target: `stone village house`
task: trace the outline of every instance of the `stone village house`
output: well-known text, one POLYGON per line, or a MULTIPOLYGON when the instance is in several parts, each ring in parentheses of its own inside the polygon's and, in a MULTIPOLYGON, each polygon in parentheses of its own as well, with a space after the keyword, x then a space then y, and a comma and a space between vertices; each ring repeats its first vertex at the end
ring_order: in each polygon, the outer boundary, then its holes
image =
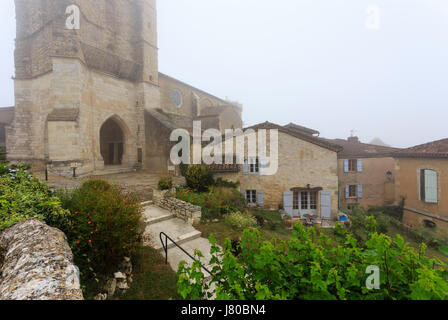
MULTIPOLYGON (((267 155, 269 159, 270 149, 269 129, 277 129, 279 134, 278 153, 278 171, 274 176, 262 174, 268 164, 262 159, 257 158, 249 159, 246 145, 244 165, 215 165, 209 166, 216 177, 240 183, 240 189, 249 205, 257 206, 268 210, 277 210, 282 207, 290 216, 296 217, 311 213, 324 219, 332 219, 338 216, 338 186, 337 163, 337 153, 340 147, 303 131, 292 129, 267 122, 246 129, 260 130, 265 128, 268 132, 267 139, 267 155)), ((234 141, 234 150, 236 150, 236 141, 234 141)), ((225 149, 222 144, 223 154, 225 149)))
POLYGON ((158 67, 158 48, 156 0, 55 0, 41 1, 15 0, 17 28, 15 55, 15 104, 14 108, 0 109, 0 146, 7 149, 9 160, 30 163, 34 170, 43 170, 47 167, 56 174, 72 175, 72 167, 76 167, 78 175, 126 171, 141 168, 151 172, 166 173, 169 168, 170 134, 173 128, 191 127, 194 119, 204 119, 204 130, 207 125, 220 130, 242 127, 242 106, 237 103, 226 101, 159 72, 158 67), (74 4, 80 8, 80 30, 71 30, 66 27, 67 7, 74 4))
POLYGON ((399 151, 394 154, 396 174, 396 204, 404 203, 404 211, 403 222, 409 226, 417 228, 425 227, 434 228, 436 226, 446 230, 448 229, 448 139, 444 139, 417 146, 399 151))
POLYGON ((339 208, 351 208, 358 205, 367 208, 375 206, 386 206, 393 205, 395 201, 395 189, 394 185, 395 177, 395 164, 392 154, 400 149, 383 146, 361 143, 357 137, 350 137, 346 140, 340 139, 327 140, 343 148, 338 154, 339 200, 339 208))

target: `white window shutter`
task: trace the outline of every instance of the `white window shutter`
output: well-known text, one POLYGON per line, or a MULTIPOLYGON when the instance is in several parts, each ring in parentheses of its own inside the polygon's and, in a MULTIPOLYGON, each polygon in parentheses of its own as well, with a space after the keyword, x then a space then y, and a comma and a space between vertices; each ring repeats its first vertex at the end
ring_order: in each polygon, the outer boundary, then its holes
POLYGON ((358 172, 362 172, 363 170, 363 161, 362 159, 358 159, 357 162, 357 170, 358 172))
POLYGON ((267 162, 268 162, 266 157, 261 157, 259 160, 259 174, 262 175, 266 175, 267 169, 267 162))
POLYGON ((363 198, 363 185, 358 185, 358 198, 363 198))
POLYGON ((349 172, 349 160, 344 160, 344 172, 347 172, 345 173, 349 172))
POLYGON ((347 200, 350 196, 350 189, 349 185, 346 185, 345 192, 345 197, 347 200))
POLYGON ((243 170, 243 174, 248 174, 249 172, 249 164, 247 159, 245 159, 244 162, 243 167, 242 165, 243 170))
POLYGON ((258 190, 257 193, 257 205, 261 207, 264 207, 264 191, 262 190, 258 190))
POLYGON ((287 191, 283 193, 283 204, 285 212, 291 217, 293 216, 293 192, 289 191, 287 191))
POLYGON ((429 203, 438 203, 438 181, 437 172, 432 170, 425 170, 425 201, 429 203))
POLYGON ((323 219, 327 219, 327 220, 331 219, 331 191, 325 191, 325 190, 320 192, 321 204, 321 218, 323 219))

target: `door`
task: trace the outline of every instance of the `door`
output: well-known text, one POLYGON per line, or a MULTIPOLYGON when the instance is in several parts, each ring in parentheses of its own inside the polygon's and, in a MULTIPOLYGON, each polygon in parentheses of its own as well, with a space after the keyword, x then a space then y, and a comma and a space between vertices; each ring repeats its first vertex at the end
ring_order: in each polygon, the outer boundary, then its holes
POLYGON ((293 212, 294 216, 302 216, 306 214, 312 214, 317 215, 317 192, 313 192, 304 191, 300 192, 294 192, 293 212))

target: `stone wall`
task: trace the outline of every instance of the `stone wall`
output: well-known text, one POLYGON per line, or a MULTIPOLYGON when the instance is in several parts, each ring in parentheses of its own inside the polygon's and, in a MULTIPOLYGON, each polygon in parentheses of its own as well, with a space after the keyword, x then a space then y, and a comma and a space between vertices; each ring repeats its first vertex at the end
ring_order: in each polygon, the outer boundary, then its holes
POLYGON ((20 223, 0 233, 0 300, 83 300, 79 279, 79 270, 73 263, 73 257, 72 252, 67 242, 65 234, 35 219, 31 219, 20 223))
POLYGON ((202 211, 201 207, 193 205, 184 201, 171 197, 167 191, 160 192, 159 190, 154 192, 153 200, 156 205, 173 213, 179 218, 184 220, 191 224, 199 223, 202 215, 202 211))

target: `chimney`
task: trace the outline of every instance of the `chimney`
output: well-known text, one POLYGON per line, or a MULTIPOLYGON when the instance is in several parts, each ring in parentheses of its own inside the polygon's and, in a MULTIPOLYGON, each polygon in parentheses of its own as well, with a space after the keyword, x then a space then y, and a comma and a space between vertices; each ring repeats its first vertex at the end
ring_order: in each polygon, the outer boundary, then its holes
POLYGON ((352 137, 348 137, 347 141, 353 143, 358 143, 360 142, 358 137, 356 136, 350 136, 352 137))

